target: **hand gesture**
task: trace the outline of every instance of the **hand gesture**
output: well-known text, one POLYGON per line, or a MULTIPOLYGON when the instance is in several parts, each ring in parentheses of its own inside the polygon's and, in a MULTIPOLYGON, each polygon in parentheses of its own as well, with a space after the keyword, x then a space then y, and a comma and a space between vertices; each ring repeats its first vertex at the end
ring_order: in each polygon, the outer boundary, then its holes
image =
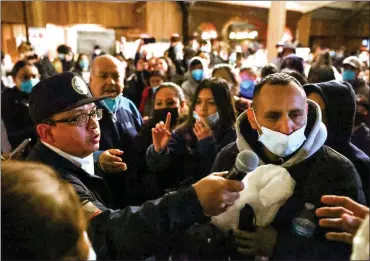
POLYGON ((203 139, 207 138, 213 135, 212 132, 211 128, 209 126, 206 121, 204 121, 196 120, 196 121, 194 125, 193 131, 196 136, 198 140, 199 141, 203 139))
POLYGON ((216 216, 224 212, 231 206, 234 204, 235 200, 239 198, 239 192, 244 189, 244 184, 239 181, 223 179, 225 178, 221 177, 228 172, 223 172, 221 173, 214 173, 202 179, 193 185, 199 200, 203 208, 203 211, 206 216, 216 216))
POLYGON ((257 227, 254 232, 246 231, 235 229, 233 235, 235 239, 235 242, 237 246, 237 250, 240 254, 247 255, 257 255, 271 257, 273 254, 277 241, 277 232, 271 225, 266 227, 257 227))
POLYGON ((167 146, 169 142, 171 135, 170 131, 171 113, 168 113, 166 118, 166 122, 164 124, 163 121, 162 121, 156 124, 155 128, 152 128, 152 135, 154 150, 157 152, 164 150, 167 146))
POLYGON ((101 168, 104 172, 113 173, 127 170, 127 165, 121 160, 123 159, 117 156, 121 156, 124 152, 117 149, 111 149, 104 151, 99 157, 99 164, 101 168))
POLYGON ((323 218, 319 221, 319 226, 324 227, 338 229, 342 230, 344 232, 332 232, 326 233, 326 239, 333 241, 339 241, 347 243, 352 244, 352 240, 354 235, 366 216, 369 214, 369 208, 358 203, 347 197, 330 195, 326 195, 321 198, 321 202, 325 204, 330 205, 330 207, 322 207, 316 210, 316 215, 319 217, 327 217, 323 218))

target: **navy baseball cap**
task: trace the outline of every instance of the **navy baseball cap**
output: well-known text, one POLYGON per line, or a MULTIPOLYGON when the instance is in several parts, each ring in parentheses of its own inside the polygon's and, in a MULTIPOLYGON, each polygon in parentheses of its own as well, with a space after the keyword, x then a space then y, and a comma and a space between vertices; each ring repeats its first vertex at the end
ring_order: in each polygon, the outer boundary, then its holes
POLYGON ((109 95, 93 97, 86 83, 78 74, 71 72, 64 72, 53 75, 41 81, 35 85, 30 94, 29 105, 31 117, 35 124, 41 123, 55 114, 67 111, 89 103, 102 100, 113 96, 109 95))

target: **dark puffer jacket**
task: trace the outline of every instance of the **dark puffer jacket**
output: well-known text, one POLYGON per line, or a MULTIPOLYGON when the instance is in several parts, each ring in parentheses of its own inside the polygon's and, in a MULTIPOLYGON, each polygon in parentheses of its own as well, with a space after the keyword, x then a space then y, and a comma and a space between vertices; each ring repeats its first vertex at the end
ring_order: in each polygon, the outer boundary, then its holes
POLYGON ((314 84, 309 84, 304 86, 307 95, 314 92, 319 94, 324 100, 326 107, 328 137, 325 144, 348 158, 354 165, 361 178, 363 187, 368 204, 370 199, 369 193, 370 171, 370 159, 364 152, 351 143, 351 139, 356 107, 355 94, 350 85, 346 82, 330 81, 329 82, 314 84))

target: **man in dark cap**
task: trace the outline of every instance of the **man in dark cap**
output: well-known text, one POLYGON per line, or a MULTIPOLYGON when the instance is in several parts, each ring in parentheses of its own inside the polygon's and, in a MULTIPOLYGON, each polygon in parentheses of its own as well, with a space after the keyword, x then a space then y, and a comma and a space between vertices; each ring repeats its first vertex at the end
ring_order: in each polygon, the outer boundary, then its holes
POLYGON ((102 112, 94 103, 110 96, 103 96, 93 97, 83 79, 77 74, 70 72, 64 72, 50 77, 42 81, 35 86, 30 96, 30 112, 38 133, 40 140, 26 160, 37 161, 53 167, 59 173, 60 177, 73 185, 80 199, 82 207, 90 218, 89 235, 99 260, 124 259, 144 259, 154 254, 171 233, 184 231, 194 223, 202 220, 209 216, 218 215, 227 209, 239 197, 239 193, 243 188, 243 184, 237 181, 231 181, 223 179, 220 174, 210 175, 188 188, 169 194, 158 200, 144 203, 140 208, 128 207, 121 210, 111 210, 110 205, 110 194, 104 180, 106 173, 102 172, 98 166, 94 164, 92 153, 99 148, 100 130, 98 121, 103 117, 102 112))
POLYGON ((369 96, 369 87, 365 81, 359 77, 361 70, 361 62, 358 57, 354 56, 351 56, 344 59, 342 65, 342 72, 343 80, 349 83, 350 83, 356 94, 360 94, 364 95, 368 100, 369 96))
POLYGON ((279 69, 280 68, 284 58, 289 55, 291 54, 295 54, 296 53, 295 49, 295 45, 291 43, 287 42, 279 42, 276 46, 276 47, 278 50, 278 57, 271 62, 276 65, 279 69))

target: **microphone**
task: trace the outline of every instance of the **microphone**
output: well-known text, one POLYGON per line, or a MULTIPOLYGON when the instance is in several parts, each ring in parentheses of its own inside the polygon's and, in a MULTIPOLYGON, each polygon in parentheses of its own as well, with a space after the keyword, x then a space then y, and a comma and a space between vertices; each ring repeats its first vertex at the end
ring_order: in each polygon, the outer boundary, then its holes
POLYGON ((233 180, 237 180, 241 181, 246 175, 247 173, 251 172, 258 167, 259 159, 258 157, 253 151, 245 150, 246 151, 239 152, 236 158, 235 164, 232 168, 227 174, 224 178, 226 179, 233 180))

